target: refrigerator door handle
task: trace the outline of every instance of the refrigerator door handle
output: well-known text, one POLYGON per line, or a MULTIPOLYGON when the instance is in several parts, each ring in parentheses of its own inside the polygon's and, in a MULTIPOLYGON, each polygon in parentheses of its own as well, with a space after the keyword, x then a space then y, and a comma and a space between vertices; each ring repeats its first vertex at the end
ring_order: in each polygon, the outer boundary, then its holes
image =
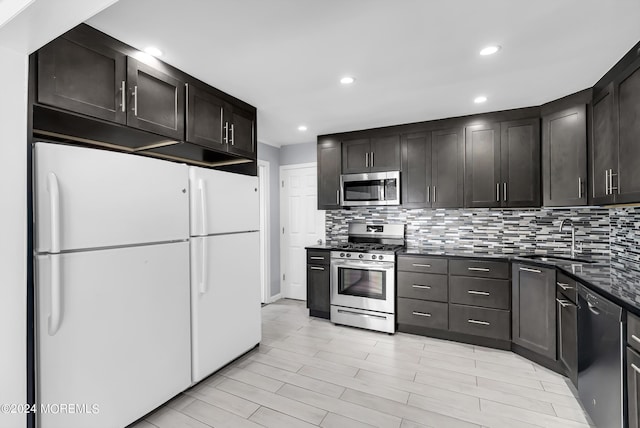
POLYGON ((61 255, 56 254, 50 255, 51 263, 50 268, 51 278, 51 290, 50 311, 48 327, 48 332, 50 336, 54 336, 58 332, 61 321, 61 309, 62 305, 61 298, 61 255))
POLYGON ((54 172, 49 172, 47 179, 47 189, 49 193, 50 211, 50 236, 51 240, 50 245, 50 253, 60 253, 60 196, 58 180, 54 172))
POLYGON ((199 179, 198 183, 198 187, 200 192, 201 218, 201 235, 207 235, 207 212, 206 189, 206 183, 203 179, 199 179))
POLYGON ((201 296, 207 292, 207 279, 208 275, 207 262, 207 243, 205 239, 201 239, 202 245, 202 249, 201 253, 202 257, 201 264, 201 276, 200 280, 199 289, 201 296))

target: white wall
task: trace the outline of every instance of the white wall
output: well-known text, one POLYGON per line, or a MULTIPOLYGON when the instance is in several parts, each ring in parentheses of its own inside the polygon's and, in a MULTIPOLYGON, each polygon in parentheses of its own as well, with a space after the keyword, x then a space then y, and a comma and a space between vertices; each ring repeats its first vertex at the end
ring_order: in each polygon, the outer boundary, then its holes
MULTIPOLYGON (((24 403, 26 399, 26 235, 27 214, 26 210, 27 130, 27 56, 0 47, 0 56, 2 63, 0 70, 0 81, 4 82, 1 96, 0 109, 0 192, 1 207, 0 214, 0 335, 1 339, 0 364, 0 404, 24 403)), ((26 420, 24 415, 8 415, 0 412, 0 426, 10 428, 24 426, 26 420)))
MULTIPOLYGON (((0 303, 0 404, 18 404, 26 402, 26 324, 27 320, 26 301, 26 273, 27 259, 26 246, 27 212, 26 208, 27 182, 27 110, 28 54, 90 17, 117 0, 39 0, 6 3, 0 11, 2 19, 13 17, 9 22, 0 22, 0 80, 2 87, 0 94, 0 303), (29 5, 17 15, 13 16, 14 11, 25 5, 29 5)), ((0 412, 0 428, 24 428, 27 424, 25 414, 9 414, 0 412)))

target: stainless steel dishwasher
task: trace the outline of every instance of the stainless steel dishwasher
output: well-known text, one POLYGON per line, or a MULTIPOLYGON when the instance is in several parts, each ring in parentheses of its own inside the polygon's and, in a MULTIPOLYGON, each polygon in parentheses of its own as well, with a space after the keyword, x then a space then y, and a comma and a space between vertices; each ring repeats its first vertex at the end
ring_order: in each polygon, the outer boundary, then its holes
POLYGON ((578 288, 578 390, 581 401, 591 418, 598 428, 618 428, 623 427, 624 404, 623 397, 623 327, 622 308, 580 284, 578 288))

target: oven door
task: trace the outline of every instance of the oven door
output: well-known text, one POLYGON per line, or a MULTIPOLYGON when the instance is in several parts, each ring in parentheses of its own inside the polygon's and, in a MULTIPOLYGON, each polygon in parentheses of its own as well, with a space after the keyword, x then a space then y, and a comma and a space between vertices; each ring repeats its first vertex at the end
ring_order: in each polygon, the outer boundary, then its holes
POLYGON ((393 314, 395 307, 394 297, 395 293, 395 281, 394 277, 395 263, 391 262, 380 262, 338 259, 331 261, 331 305, 362 309, 393 314))

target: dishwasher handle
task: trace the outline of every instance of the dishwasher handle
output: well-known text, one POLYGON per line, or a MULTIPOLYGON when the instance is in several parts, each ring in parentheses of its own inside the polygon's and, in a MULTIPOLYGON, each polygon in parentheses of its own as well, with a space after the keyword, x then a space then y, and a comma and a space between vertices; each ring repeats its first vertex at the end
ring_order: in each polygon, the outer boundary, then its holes
POLYGON ((588 288, 582 284, 578 283, 578 294, 586 301, 588 308, 593 314, 598 315, 602 313, 606 314, 606 315, 615 317, 620 322, 622 322, 623 311, 621 307, 604 297, 588 288))

